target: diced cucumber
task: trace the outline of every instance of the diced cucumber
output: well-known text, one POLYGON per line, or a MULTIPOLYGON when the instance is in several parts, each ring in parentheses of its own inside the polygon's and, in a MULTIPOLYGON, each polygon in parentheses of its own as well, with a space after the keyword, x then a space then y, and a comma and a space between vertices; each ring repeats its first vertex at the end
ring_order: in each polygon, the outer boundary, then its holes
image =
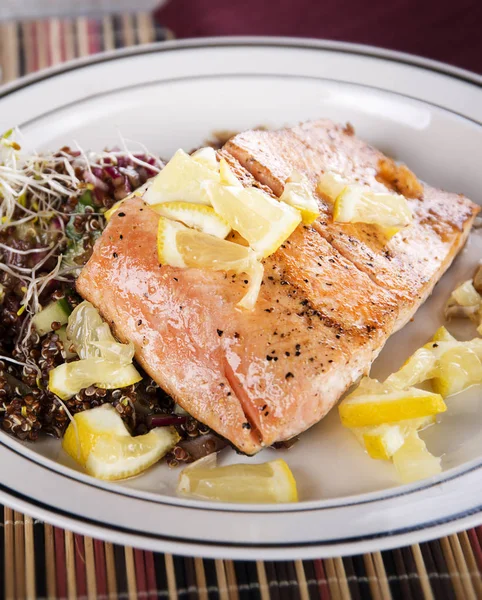
POLYGON ((68 318, 71 312, 71 308, 65 298, 63 298, 57 301, 52 302, 33 317, 32 322, 40 336, 44 335, 53 330, 51 326, 53 322, 57 322, 64 326, 68 322, 68 318))
POLYGON ((86 190, 80 197, 78 203, 84 206, 89 206, 93 207, 94 205, 92 194, 90 190, 86 190))
POLYGON ((72 343, 67 337, 66 327, 65 325, 55 332, 59 337, 59 338, 63 345, 65 354, 65 360, 69 360, 77 356, 77 354, 75 351, 71 351, 72 343))

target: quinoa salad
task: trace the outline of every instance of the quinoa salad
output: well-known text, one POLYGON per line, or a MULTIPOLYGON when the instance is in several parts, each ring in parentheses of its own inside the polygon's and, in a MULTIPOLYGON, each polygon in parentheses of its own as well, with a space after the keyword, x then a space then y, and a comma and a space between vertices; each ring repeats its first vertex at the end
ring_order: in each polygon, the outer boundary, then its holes
POLYGON ((16 140, 16 131, 10 130, 0 138, 0 418, 2 429, 22 441, 34 442, 44 434, 61 439, 75 414, 109 403, 122 418, 132 435, 139 436, 158 426, 173 426, 180 439, 164 459, 171 466, 191 462, 225 446, 226 442, 207 427, 182 411, 162 389, 136 365, 142 377, 136 384, 112 390, 90 385, 64 401, 49 390, 49 372, 73 358, 60 321, 49 323, 48 332, 42 335, 35 326, 35 316, 45 307, 61 301, 71 312, 83 301, 75 290, 76 278, 90 257, 95 243, 106 225, 105 212, 157 174, 163 165, 162 160, 144 149, 133 153, 125 147, 97 153, 66 147, 52 153, 24 153, 16 140))

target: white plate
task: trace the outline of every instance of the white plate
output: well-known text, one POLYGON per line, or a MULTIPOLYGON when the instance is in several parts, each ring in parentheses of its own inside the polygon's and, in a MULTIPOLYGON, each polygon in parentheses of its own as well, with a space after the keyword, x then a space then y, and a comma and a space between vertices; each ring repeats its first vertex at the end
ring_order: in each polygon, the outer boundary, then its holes
MULTIPOLYGON (((424 180, 454 191, 463 192, 481 203, 482 97, 480 77, 430 61, 360 46, 299 40, 217 39, 156 45, 106 55, 65 65, 29 78, 2 90, 0 101, 0 129, 20 124, 26 147, 54 149, 76 141, 83 146, 98 149, 118 143, 118 132, 167 157, 180 146, 188 149, 203 143, 215 129, 239 130, 261 124, 276 127, 322 116, 353 123, 360 136, 412 166, 424 180)), ((336 411, 306 434, 285 456, 298 480, 302 502, 293 506, 218 505, 176 498, 174 490, 177 473, 160 464, 146 474, 122 484, 101 483, 79 472, 62 455, 57 441, 45 440, 33 445, 22 444, 2 432, 0 436, 0 501, 59 525, 116 542, 184 554, 245 558, 295 558, 347 554, 402 545, 447 534, 482 522, 482 401, 480 389, 473 388, 470 393, 451 400, 442 424, 430 430, 425 437, 432 452, 443 455, 444 472, 439 478, 399 487, 391 464, 370 460, 339 422, 336 411)), ((481 255, 482 241, 475 236, 412 323, 390 340, 374 368, 381 375, 395 369, 415 348, 423 343, 441 322, 441 308, 451 288, 470 273, 481 255)), ((269 449, 252 460, 263 461, 281 455, 269 449)), ((225 460, 240 460, 232 451, 225 460)))

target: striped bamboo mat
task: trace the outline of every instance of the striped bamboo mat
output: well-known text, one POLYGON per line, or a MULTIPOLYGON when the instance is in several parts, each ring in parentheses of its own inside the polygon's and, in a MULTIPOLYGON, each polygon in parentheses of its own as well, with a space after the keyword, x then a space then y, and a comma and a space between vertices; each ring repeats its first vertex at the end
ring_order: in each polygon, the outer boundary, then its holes
POLYGON ((123 47, 165 40, 172 37, 170 32, 157 24, 150 14, 138 13, 139 14, 110 15, 98 20, 84 17, 73 19, 55 19, 19 22, 13 21, 0 24, 0 64, 2 71, 2 83, 8 82, 28 73, 75 58, 123 47))
POLYGON ((6 599, 47 598, 89 599, 126 598, 130 600, 164 598, 171 600, 270 600, 360 600, 366 598, 377 600, 403 599, 446 600, 476 600, 482 598, 482 527, 434 541, 404 548, 352 557, 274 562, 253 562, 180 557, 114 545, 76 534, 37 521, 4 507, 3 525, 0 529, 0 549, 4 564, 4 590, 6 599))
MULTIPOLYGON (((34 520, 10 509, 0 507, 0 594, 9 600, 27 598, 106 599, 110 598, 188 600, 243 600, 252 598, 262 600, 340 600, 372 598, 376 600, 405 599, 444 600, 482 600, 482 527, 431 542, 400 549, 344 558, 275 562, 251 562, 179 557, 114 545, 66 531, 34 520)), ((149 14, 107 16, 101 20, 79 19, 4 23, 0 25, 0 63, 3 83, 30 72, 73 58, 126 46, 168 39, 171 33, 156 24, 149 14)))

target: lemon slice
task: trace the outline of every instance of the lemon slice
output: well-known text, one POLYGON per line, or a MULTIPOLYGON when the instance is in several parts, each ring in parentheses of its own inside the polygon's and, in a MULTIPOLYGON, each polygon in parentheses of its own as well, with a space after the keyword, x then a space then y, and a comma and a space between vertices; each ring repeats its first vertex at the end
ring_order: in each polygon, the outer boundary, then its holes
POLYGON ((409 435, 402 447, 393 454, 393 462, 402 483, 409 483, 439 474, 442 471, 441 466, 441 459, 434 456, 427 450, 425 443, 421 440, 415 431, 409 435))
POLYGON ((285 184, 284 190, 279 200, 297 209, 300 213, 304 224, 312 224, 319 215, 319 210, 317 202, 312 193, 309 181, 295 170, 285 184))
POLYGON ((220 216, 216 213, 212 207, 200 204, 181 202, 168 202, 152 206, 153 210, 165 217, 172 220, 179 221, 187 226, 222 239, 228 235, 231 229, 229 224, 220 216))
POLYGON ((260 256, 265 257, 275 252, 279 247, 291 234, 301 222, 301 217, 299 211, 288 205, 272 198, 266 193, 254 187, 246 188, 235 186, 210 185, 206 186, 207 191, 210 201, 216 212, 220 215, 230 224, 231 228, 238 232, 260 256))
POLYGON ((335 202, 336 198, 346 189, 348 184, 339 174, 331 172, 322 174, 317 184, 317 192, 331 202, 335 202))
POLYGON ((205 161, 196 160, 182 150, 178 150, 173 157, 155 178, 143 197, 146 203, 154 205, 166 202, 177 201, 209 205, 210 201, 205 189, 205 185, 210 182, 219 183, 220 179, 219 172, 206 165, 205 161))
POLYGON ((239 301, 238 306, 250 310, 254 307, 259 293, 264 271, 262 264, 257 261, 256 256, 251 248, 215 237, 186 227, 179 223, 160 217, 158 229, 158 256, 160 264, 166 264, 177 267, 205 268, 220 271, 231 271, 237 273, 247 273, 249 280, 246 295, 239 301))
POLYGON ((371 458, 385 460, 389 460, 393 455, 404 443, 406 439, 412 432, 422 430, 436 422, 435 416, 431 415, 420 419, 406 420, 392 425, 386 424, 373 427, 361 428, 352 430, 355 435, 361 444, 366 450, 371 458))
POLYGON ((334 221, 346 223, 362 222, 377 225, 384 229, 386 234, 390 236, 411 223, 412 217, 410 209, 406 200, 403 196, 395 194, 370 192, 367 188, 353 185, 345 188, 336 199, 333 216, 334 221))
POLYGON ((438 360, 431 348, 424 347, 417 350, 405 363, 400 370, 388 377, 385 382, 388 385, 397 390, 402 390, 413 386, 432 378, 437 374, 438 360))
POLYGON ((450 396, 464 390, 472 385, 482 382, 482 364, 480 359, 475 352, 463 343, 457 343, 457 345, 443 353, 438 360, 438 368, 437 375, 432 381, 433 390, 444 397, 450 396))
POLYGON ((90 474, 101 479, 122 479, 136 475, 145 470, 160 459, 179 441, 179 437, 174 428, 157 428, 142 436, 132 437, 117 411, 110 405, 106 404, 102 406, 79 413, 74 416, 74 422, 68 426, 62 442, 63 449, 90 474))
POLYGON ((221 467, 211 466, 213 461, 207 461, 202 460, 183 470, 179 479, 178 490, 179 494, 205 499, 228 502, 251 503, 285 503, 298 501, 298 496, 296 482, 290 469, 284 460, 280 459, 261 464, 238 464, 221 467))
POLYGON ((92 385, 109 389, 113 389, 125 387, 136 383, 143 378, 132 364, 124 366, 102 359, 89 358, 68 363, 64 363, 56 367, 50 371, 48 389, 64 401, 72 397, 80 391, 92 385))
POLYGON ((343 400, 339 407, 340 417, 343 425, 350 428, 380 425, 410 419, 425 417, 446 411, 446 406, 441 396, 437 394, 415 388, 409 388, 408 390, 387 392, 383 394, 374 394, 350 395, 343 400))

